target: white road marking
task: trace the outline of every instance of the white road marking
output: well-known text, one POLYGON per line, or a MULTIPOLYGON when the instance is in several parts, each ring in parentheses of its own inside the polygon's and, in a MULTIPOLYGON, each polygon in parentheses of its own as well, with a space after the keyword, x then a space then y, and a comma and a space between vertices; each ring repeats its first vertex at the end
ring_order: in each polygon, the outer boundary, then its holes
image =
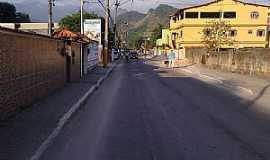
POLYGON ((182 68, 179 70, 181 70, 188 73, 193 74, 193 71, 192 71, 188 69, 182 68))
POLYGON ((237 86, 237 88, 244 91, 250 93, 248 94, 254 95, 254 92, 250 89, 240 86, 237 86))
POLYGON ((109 75, 117 64, 116 63, 113 67, 108 70, 104 76, 99 79, 97 83, 88 90, 84 95, 84 96, 79 99, 79 101, 72 106, 67 113, 65 113, 61 119, 59 121, 56 128, 53 131, 43 142, 40 147, 36 150, 34 154, 30 159, 31 160, 39 160, 41 157, 59 134, 65 125, 76 111, 78 110, 87 99, 95 90, 99 88, 102 83, 109 75))

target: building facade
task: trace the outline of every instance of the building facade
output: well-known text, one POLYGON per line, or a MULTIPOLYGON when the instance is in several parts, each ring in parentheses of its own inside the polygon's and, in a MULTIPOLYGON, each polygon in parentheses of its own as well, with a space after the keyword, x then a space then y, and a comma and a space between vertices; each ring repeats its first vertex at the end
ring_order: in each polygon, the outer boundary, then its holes
POLYGON ((175 49, 191 47, 201 47, 205 46, 204 41, 204 34, 203 30, 209 26, 209 22, 214 21, 220 21, 224 22, 230 26, 230 29, 226 35, 233 39, 233 44, 225 46, 223 47, 228 48, 237 48, 254 47, 258 47, 262 48, 269 47, 269 6, 260 4, 248 3, 236 0, 217 0, 215 1, 195 6, 183 8, 177 11, 178 12, 171 16, 170 23, 170 31, 171 35, 170 46, 175 49))
POLYGON ((165 53, 167 49, 168 50, 170 48, 169 46, 171 34, 169 29, 162 29, 162 38, 158 39, 156 42, 156 52, 155 50, 156 55, 160 55, 165 53))
MULTIPOLYGON (((48 23, 0 23, 0 27, 3 27, 11 29, 15 29, 27 32, 39 34, 44 35, 48 35, 48 23)), ((54 23, 53 26, 53 30, 55 31, 59 29, 60 28, 58 23, 54 23)))

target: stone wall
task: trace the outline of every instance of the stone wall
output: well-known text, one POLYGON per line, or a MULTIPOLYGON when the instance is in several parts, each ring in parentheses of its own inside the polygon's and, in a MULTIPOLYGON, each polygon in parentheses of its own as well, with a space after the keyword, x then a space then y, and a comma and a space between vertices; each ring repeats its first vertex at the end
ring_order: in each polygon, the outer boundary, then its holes
MULTIPOLYGON (((67 64, 64 46, 64 42, 60 40, 54 39, 44 36, 17 32, 5 29, 0 29, 0 102, 0 119, 4 119, 13 113, 32 104, 35 101, 47 95, 56 89, 64 86, 67 80, 67 70, 66 68, 67 64)), ((75 61, 76 65, 72 66, 72 71, 71 75, 73 80, 76 80, 80 74, 80 56, 80 48, 78 49, 77 43, 72 44, 72 49, 75 55, 75 61)))
POLYGON ((205 65, 211 68, 217 68, 230 71, 235 72, 246 74, 255 75, 266 76, 270 76, 270 49, 268 48, 247 48, 239 49, 236 51, 230 50, 224 51, 218 52, 220 53, 214 52, 209 52, 204 48, 186 48, 186 58, 190 60, 191 62, 205 65))

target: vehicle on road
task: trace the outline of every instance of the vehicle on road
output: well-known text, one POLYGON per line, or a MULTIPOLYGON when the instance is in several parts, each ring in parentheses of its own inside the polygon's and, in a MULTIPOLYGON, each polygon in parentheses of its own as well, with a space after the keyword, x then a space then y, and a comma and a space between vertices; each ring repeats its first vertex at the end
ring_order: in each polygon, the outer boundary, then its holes
POLYGON ((116 50, 114 50, 112 54, 113 58, 113 60, 118 60, 120 57, 120 53, 116 50))
POLYGON ((132 51, 130 52, 129 53, 129 58, 132 59, 138 59, 138 55, 137 51, 132 51))

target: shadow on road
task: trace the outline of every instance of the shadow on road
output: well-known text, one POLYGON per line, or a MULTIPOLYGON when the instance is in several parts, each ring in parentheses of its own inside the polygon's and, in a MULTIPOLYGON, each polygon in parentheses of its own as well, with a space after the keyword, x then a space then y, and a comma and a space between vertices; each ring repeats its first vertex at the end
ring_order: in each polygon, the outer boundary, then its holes
POLYGON ((267 90, 270 88, 270 84, 269 84, 265 86, 264 86, 262 90, 260 91, 256 97, 246 104, 249 106, 249 108, 253 106, 256 102, 262 98, 267 90))

